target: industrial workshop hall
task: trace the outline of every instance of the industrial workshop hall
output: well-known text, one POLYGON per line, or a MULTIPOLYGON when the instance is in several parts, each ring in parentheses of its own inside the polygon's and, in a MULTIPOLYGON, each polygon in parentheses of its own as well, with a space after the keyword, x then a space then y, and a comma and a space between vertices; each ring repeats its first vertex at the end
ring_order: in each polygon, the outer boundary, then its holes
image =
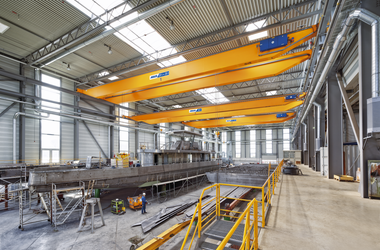
POLYGON ((223 250, 359 250, 380 250, 380 204, 380 0, 0 0, 0 250, 223 250))

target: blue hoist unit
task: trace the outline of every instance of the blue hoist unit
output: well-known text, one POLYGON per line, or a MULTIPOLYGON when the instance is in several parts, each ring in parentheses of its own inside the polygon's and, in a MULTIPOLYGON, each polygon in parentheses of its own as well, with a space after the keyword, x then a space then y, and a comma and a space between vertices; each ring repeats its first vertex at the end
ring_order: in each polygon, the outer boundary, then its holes
POLYGON ((276 117, 279 118, 284 118, 288 116, 287 113, 279 113, 281 114, 277 114, 276 117))
POLYGON ((285 100, 292 100, 297 98, 297 95, 289 95, 285 97, 285 100))
POLYGON ((271 38, 270 38, 260 41, 260 52, 262 52, 277 48, 286 46, 288 42, 288 34, 284 34, 271 38))

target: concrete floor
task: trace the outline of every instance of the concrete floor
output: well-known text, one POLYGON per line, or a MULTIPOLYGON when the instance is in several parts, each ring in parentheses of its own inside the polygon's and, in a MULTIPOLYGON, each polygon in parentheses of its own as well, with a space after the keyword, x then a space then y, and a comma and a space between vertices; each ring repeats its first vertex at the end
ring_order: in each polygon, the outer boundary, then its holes
MULTIPOLYGON (((64 249, 77 250, 118 249, 130 249, 131 243, 127 240, 134 236, 147 237, 144 243, 148 241, 179 222, 184 215, 175 217, 144 235, 140 227, 131 227, 131 225, 141 221, 152 216, 161 209, 170 206, 198 199, 203 189, 208 185, 203 185, 199 189, 162 203, 154 201, 149 205, 147 205, 147 214, 142 215, 140 211, 134 211, 127 208, 125 215, 113 215, 108 207, 112 199, 118 198, 126 200, 128 190, 113 190, 101 197, 102 206, 104 210, 104 217, 106 226, 102 227, 100 217, 95 217, 95 232, 91 235, 90 223, 90 219, 87 219, 87 225, 82 232, 77 233, 80 215, 72 215, 71 220, 63 225, 58 227, 59 232, 54 232, 54 228, 50 226, 48 221, 36 224, 26 225, 24 231, 18 230, 18 210, 14 209, 9 211, 0 211, 0 250, 19 249, 37 249, 41 250, 64 249)), ((183 230, 181 233, 172 238, 170 242, 165 243, 160 249, 179 249, 187 230, 183 230)), ((46 213, 39 217, 46 219, 46 213)), ((98 211, 96 206, 94 211, 98 211)))
MULTIPOLYGON (((276 190, 266 227, 261 231, 259 241, 259 248, 265 250, 274 249, 278 250, 283 249, 364 249, 368 250, 380 249, 380 242, 377 231, 380 227, 380 200, 362 199, 357 191, 359 183, 345 182, 325 179, 305 166, 301 166, 304 176, 296 176, 282 175, 276 190)), ((140 227, 130 228, 131 225, 153 215, 162 208, 189 201, 198 199, 203 187, 163 203, 154 202, 147 206, 147 214, 141 215, 140 210, 136 212, 128 209, 125 215, 115 215, 110 212, 110 208, 105 209, 104 213, 106 226, 101 227, 100 217, 97 219, 95 233, 91 234, 89 226, 79 233, 75 232, 79 224, 78 216, 71 221, 59 227, 59 231, 55 232, 48 222, 25 226, 25 231, 18 230, 18 210, 0 211, 0 249, 92 249, 129 249, 130 245, 128 239, 134 236, 147 237, 146 242, 180 221, 181 216, 174 217, 144 236, 140 227)), ((129 190, 115 190, 101 197, 103 209, 108 207, 112 199, 119 198, 126 200, 129 190)), ((160 247, 160 249, 176 250, 180 249, 186 230, 184 230, 160 247)))
POLYGON ((357 191, 359 184, 352 182, 340 182, 324 178, 306 166, 301 166, 304 176, 282 175, 281 181, 277 187, 270 214, 268 224, 260 234, 259 248, 263 250, 300 249, 305 250, 320 249, 360 249, 371 250, 380 249, 379 231, 380 227, 380 200, 362 199, 357 191))

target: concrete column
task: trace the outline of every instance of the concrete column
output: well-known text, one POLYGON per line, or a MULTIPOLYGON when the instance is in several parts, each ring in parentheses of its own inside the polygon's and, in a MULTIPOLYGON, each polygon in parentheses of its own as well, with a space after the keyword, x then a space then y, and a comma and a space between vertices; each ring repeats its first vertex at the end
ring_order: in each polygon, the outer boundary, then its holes
MULTIPOLYGON (((19 160, 23 160, 21 161, 19 161, 19 163, 24 162, 25 158, 25 116, 20 115, 19 118, 19 160)), ((25 82, 20 81, 19 89, 20 93, 25 94, 26 94, 26 86, 25 82)), ((25 112, 25 104, 20 104, 19 112, 25 112)), ((24 65, 21 65, 20 63, 20 75, 24 76, 24 65)), ((25 101, 25 98, 21 98, 22 101, 25 101)))
POLYGON ((308 116, 307 123, 308 143, 308 148, 309 168, 315 169, 315 126, 314 115, 315 107, 313 107, 309 113, 308 116))
MULTIPOLYGON (((372 98, 371 87, 371 67, 372 63, 370 59, 372 57, 371 44, 371 26, 361 22, 359 25, 358 35, 359 47, 359 124, 360 144, 364 146, 359 148, 360 152, 360 167, 361 171, 360 180, 360 190, 362 198, 368 198, 368 160, 376 160, 380 159, 380 151, 377 150, 375 139, 363 139, 368 136, 367 134, 367 99, 372 98)), ((380 9, 377 5, 377 1, 369 0, 363 0, 361 6, 361 7, 369 10, 375 14, 380 15, 380 9)))
POLYGON ((327 116, 328 138, 327 137, 328 145, 328 161, 329 175, 328 173, 330 179, 334 178, 334 175, 343 175, 343 127, 342 123, 343 119, 342 98, 340 90, 333 71, 328 77, 327 84, 327 116))

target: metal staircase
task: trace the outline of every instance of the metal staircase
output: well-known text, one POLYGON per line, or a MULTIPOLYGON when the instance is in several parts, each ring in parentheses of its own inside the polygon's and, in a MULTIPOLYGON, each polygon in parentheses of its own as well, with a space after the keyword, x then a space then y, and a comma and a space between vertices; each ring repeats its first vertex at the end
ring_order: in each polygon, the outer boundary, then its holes
POLYGON ((198 249, 207 250, 236 249, 245 250, 258 249, 258 236, 261 228, 265 227, 265 217, 270 206, 272 198, 274 194, 274 190, 279 179, 283 162, 282 160, 275 170, 261 187, 241 185, 217 183, 204 189, 194 212, 186 235, 182 244, 181 249, 198 249), (220 190, 221 186, 237 187, 242 188, 247 188, 251 190, 260 190, 261 201, 241 198, 239 195, 233 195, 233 193, 225 193, 221 195, 220 190), (221 208, 221 203, 224 199, 238 201, 247 202, 240 208, 244 208, 244 211, 241 211, 221 208), (215 197, 207 199, 204 195, 206 191, 211 189, 216 191, 215 197), (259 203, 261 206, 261 215, 258 211, 259 203), (191 229, 195 221, 196 223, 195 230, 191 229), (236 221, 231 221, 223 220, 223 218, 232 220, 236 221), (194 239, 196 243, 193 245, 194 239))

